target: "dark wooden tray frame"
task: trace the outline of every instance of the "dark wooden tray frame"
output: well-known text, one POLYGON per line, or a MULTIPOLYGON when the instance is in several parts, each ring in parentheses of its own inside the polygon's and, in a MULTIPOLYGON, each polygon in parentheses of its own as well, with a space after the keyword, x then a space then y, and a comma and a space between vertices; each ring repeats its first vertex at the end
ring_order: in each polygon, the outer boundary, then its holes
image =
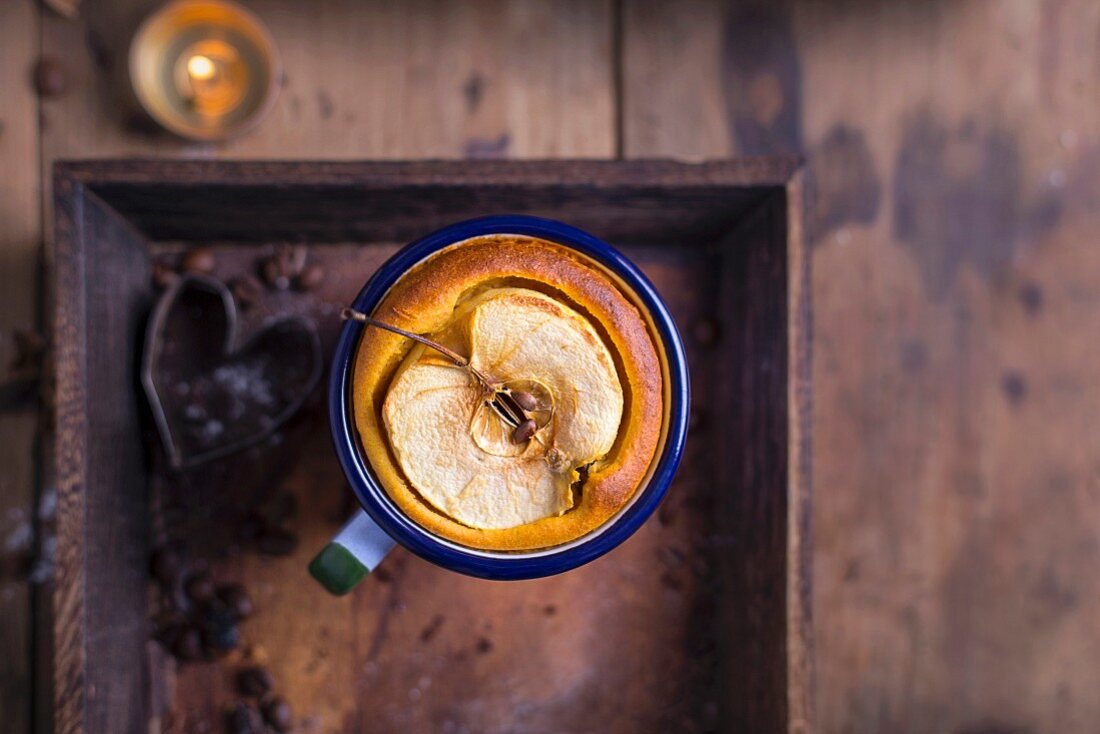
POLYGON ((741 731, 811 730, 812 648, 810 631, 809 268, 805 242, 802 176, 796 159, 760 159, 689 164, 669 161, 394 162, 376 163, 93 161, 59 163, 53 172, 56 221, 52 295, 56 375, 56 441, 52 460, 59 493, 53 639, 55 731, 137 731, 144 722, 139 714, 115 711, 119 701, 145 700, 146 584, 145 454, 137 433, 142 408, 134 377, 142 327, 151 299, 148 242, 170 240, 261 242, 299 237, 309 242, 404 241, 452 221, 486 213, 527 212, 565 220, 616 243, 721 241, 729 232, 738 246, 725 260, 740 287, 721 292, 739 354, 718 397, 742 407, 727 429, 744 456, 730 478, 748 489, 725 498, 737 541, 723 570, 735 580, 741 602, 722 609, 730 651, 762 662, 755 675, 731 679, 725 725, 741 731))

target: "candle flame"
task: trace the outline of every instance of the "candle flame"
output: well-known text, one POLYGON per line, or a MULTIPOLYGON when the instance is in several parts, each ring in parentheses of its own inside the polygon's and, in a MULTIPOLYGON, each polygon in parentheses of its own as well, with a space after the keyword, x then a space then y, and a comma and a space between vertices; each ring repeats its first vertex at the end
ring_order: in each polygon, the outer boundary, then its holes
POLYGON ((187 63, 187 70, 189 75, 194 79, 202 81, 211 79, 215 74, 215 64, 209 57, 201 55, 195 55, 190 58, 187 63))

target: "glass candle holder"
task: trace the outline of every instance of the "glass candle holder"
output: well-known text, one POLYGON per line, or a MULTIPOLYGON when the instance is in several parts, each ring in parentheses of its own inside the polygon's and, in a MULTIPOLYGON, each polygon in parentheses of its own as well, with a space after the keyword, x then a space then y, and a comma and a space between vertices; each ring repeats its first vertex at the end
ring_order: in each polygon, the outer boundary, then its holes
POLYGON ((157 10, 141 24, 131 44, 129 59, 130 78, 138 101, 146 112, 163 127, 185 138, 204 141, 222 140, 239 134, 256 125, 274 102, 281 73, 281 62, 270 34, 257 17, 240 6, 224 0, 177 0, 157 10))

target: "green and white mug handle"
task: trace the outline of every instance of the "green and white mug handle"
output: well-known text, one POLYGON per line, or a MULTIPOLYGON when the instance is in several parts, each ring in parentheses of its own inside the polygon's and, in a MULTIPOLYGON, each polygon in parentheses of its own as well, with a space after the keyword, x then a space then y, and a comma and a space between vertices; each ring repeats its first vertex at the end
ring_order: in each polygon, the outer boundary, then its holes
POLYGON ((337 534, 310 563, 309 572, 327 591, 338 596, 347 594, 367 575, 375 568, 395 545, 395 541, 363 511, 359 509, 345 524, 337 534))

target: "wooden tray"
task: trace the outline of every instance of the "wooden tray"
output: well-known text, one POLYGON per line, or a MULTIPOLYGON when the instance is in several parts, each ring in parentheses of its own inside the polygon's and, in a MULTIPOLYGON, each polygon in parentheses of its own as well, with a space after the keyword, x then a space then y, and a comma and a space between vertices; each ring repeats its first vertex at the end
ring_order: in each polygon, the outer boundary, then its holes
POLYGON ((221 279, 246 271, 277 242, 304 243, 329 273, 320 291, 269 295, 263 312, 305 314, 318 324, 327 356, 338 327, 336 312, 398 246, 447 223, 488 213, 531 213, 567 221, 623 248, 656 283, 685 334, 692 371, 693 423, 682 468, 661 511, 621 548, 580 570, 540 581, 498 584, 440 570, 399 549, 348 598, 327 597, 306 575, 306 565, 347 512, 345 484, 330 446, 319 389, 267 453, 261 448, 196 469, 187 477, 201 534, 214 532, 218 513, 201 513, 248 482, 278 483, 298 495, 300 510, 293 525, 301 540, 294 554, 275 560, 244 552, 215 560, 217 578, 242 581, 252 590, 259 611, 241 627, 252 653, 266 659, 305 732, 808 731, 812 651, 809 633, 808 269, 803 239, 801 186, 795 161, 780 159, 685 164, 663 161, 571 162, 267 163, 120 161, 63 162, 55 168, 56 232, 53 291, 57 381, 55 465, 60 495, 54 637, 55 729, 67 732, 219 731, 223 707, 233 699, 231 666, 221 663, 178 664, 149 639, 149 549, 159 521, 149 502, 159 462, 136 372, 146 319, 156 296, 150 271, 156 254, 204 245, 215 247, 221 279))

